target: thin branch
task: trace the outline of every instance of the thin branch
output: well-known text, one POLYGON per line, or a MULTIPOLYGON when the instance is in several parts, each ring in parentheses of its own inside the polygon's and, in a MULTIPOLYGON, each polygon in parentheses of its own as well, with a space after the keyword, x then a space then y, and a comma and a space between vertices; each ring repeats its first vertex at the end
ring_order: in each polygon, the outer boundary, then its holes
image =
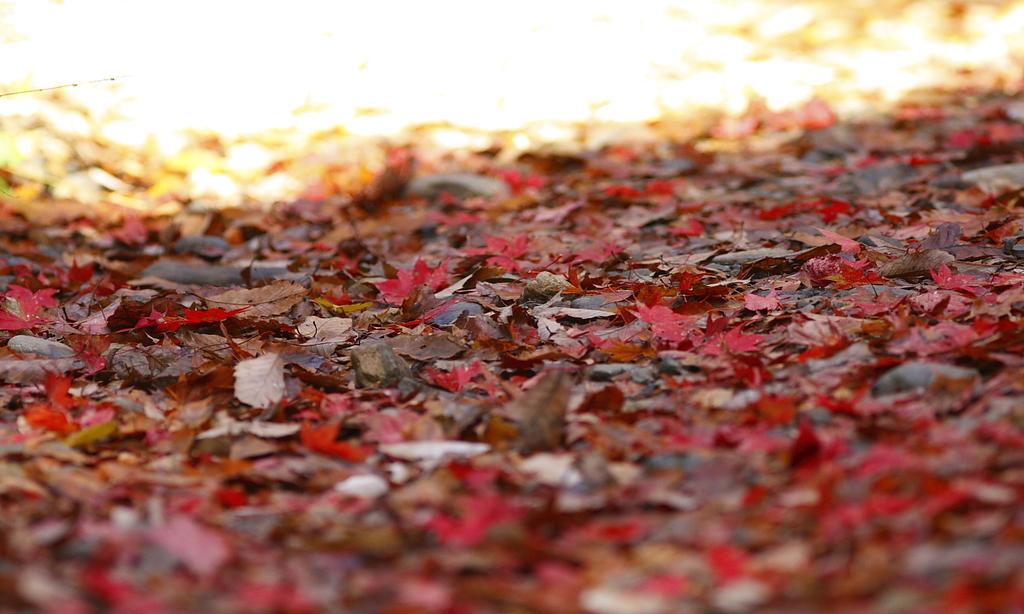
POLYGON ((5 93, 0 94, 0 97, 31 93, 43 92, 70 87, 77 87, 81 85, 91 84, 117 80, 132 76, 130 75, 117 76, 119 77, 106 78, 70 84, 56 86, 44 88, 5 93))

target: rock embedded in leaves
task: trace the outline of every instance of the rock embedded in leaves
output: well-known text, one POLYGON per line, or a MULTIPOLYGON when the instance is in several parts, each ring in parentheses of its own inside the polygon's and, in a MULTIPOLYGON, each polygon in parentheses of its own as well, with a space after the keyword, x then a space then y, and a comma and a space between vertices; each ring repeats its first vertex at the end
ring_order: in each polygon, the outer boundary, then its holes
MULTIPOLYGON (((179 284, 219 286, 240 286, 245 284, 243 272, 246 267, 236 266, 197 266, 192 263, 169 261, 162 261, 151 265, 139 275, 140 279, 154 277, 179 284)), ((275 266, 252 266, 250 270, 251 282, 262 282, 269 281, 289 273, 288 268, 275 266)))
POLYGON ((503 197, 509 195, 509 188, 503 181, 490 177, 468 173, 449 173, 417 177, 410 181, 405 191, 407 196, 419 196, 429 199, 433 199, 447 193, 456 198, 462 199, 474 197, 503 197))
POLYGON ((972 387, 980 378, 979 372, 973 369, 940 363, 913 361, 898 366, 885 373, 872 388, 872 395, 879 396, 915 390, 946 392, 955 392, 972 387))
POLYGON ((469 317, 483 314, 485 311, 483 307, 477 303, 466 301, 460 301, 452 304, 443 312, 431 318, 430 322, 436 326, 443 327, 452 325, 461 317, 465 315, 469 317))
POLYGON ((531 302, 542 303, 547 301, 563 290, 572 287, 566 278, 546 271, 542 271, 532 280, 525 286, 521 299, 522 302, 531 302))
POLYGON ((34 354, 51 358, 67 358, 75 355, 76 353, 73 349, 68 346, 61 343, 42 339, 28 335, 17 335, 10 338, 7 344, 8 349, 21 354, 34 354))
POLYGON ((174 248, 174 252, 178 254, 191 254, 199 256, 213 258, 220 257, 232 247, 223 237, 211 235, 188 235, 182 237, 175 242, 174 248))
POLYGON ((355 375, 356 385, 361 388, 382 387, 393 385, 403 378, 412 377, 411 371, 408 365, 390 346, 385 340, 368 340, 351 349, 350 358, 355 375))
POLYGON ((965 184, 973 185, 989 193, 996 193, 1024 188, 1024 163, 1013 163, 984 167, 963 173, 962 180, 965 184))

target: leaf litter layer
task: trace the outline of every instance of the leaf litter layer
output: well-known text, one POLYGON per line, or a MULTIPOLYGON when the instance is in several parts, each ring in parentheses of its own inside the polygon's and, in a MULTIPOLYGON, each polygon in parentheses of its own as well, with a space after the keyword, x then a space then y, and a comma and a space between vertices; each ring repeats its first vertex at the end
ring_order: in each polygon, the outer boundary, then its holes
POLYGON ((385 167, 354 192, 321 181, 302 198, 270 210, 191 208, 171 216, 47 214, 61 223, 41 227, 19 206, 0 215, 3 347, 0 351, 0 605, 9 612, 586 612, 616 614, 672 612, 1015 612, 1024 595, 1021 498, 1024 438, 1022 220, 1021 103, 1000 95, 945 94, 860 123, 836 123, 827 105, 817 101, 796 112, 756 111, 691 145, 672 138, 672 124, 655 124, 659 139, 577 155, 533 153, 501 165, 488 153, 462 155, 460 175, 404 146, 390 149, 385 167))

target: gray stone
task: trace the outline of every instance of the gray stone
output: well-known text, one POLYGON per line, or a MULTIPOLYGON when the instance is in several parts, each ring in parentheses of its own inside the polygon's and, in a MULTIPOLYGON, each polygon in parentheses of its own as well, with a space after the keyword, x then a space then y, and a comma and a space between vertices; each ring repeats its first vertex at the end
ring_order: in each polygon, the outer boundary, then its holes
POLYGON ((962 181, 970 185, 974 185, 989 193, 996 193, 1018 189, 1024 187, 1024 163, 996 165, 977 169, 963 173, 962 181))
POLYGON ((477 303, 465 301, 459 301, 450 305, 446 311, 431 318, 430 321, 434 325, 443 327, 452 325, 457 319, 463 315, 471 316, 484 314, 485 311, 483 307, 477 303))
POLYGON ((188 235, 180 238, 175 244, 174 249, 175 253, 182 254, 192 254, 211 258, 221 256, 231 248, 230 244, 220 236, 198 235, 188 235))
POLYGON ((509 193, 509 188, 503 181, 491 177, 469 173, 450 173, 417 177, 410 181, 406 189, 406 196, 419 196, 429 199, 437 198, 444 193, 448 193, 456 198, 462 199, 474 197, 506 197, 509 193))
POLYGON ((608 381, 619 375, 627 372, 631 373, 637 369, 637 366, 629 363, 608 363, 592 365, 586 369, 586 373, 589 379, 597 381, 608 381))
POLYGON ((890 370, 880 377, 872 388, 872 395, 880 396, 908 391, 919 390, 923 392, 934 388, 943 390, 960 389, 970 386, 980 379, 980 374, 977 370, 945 364, 917 361, 902 364, 890 370))
POLYGON ((27 335, 16 335, 9 340, 7 346, 11 350, 23 354, 34 354, 51 358, 66 358, 74 356, 76 352, 68 346, 58 342, 46 340, 27 335))
POLYGON ((385 340, 368 340, 353 348, 350 352, 350 357, 355 374, 356 384, 359 388, 376 387, 383 387, 393 385, 403 378, 411 378, 412 374, 408 365, 390 346, 385 340))
POLYGON ((605 297, 600 295, 587 295, 574 299, 571 303, 571 308, 582 309, 603 309, 605 302, 605 297))
MULTIPOLYGON (((184 284, 219 286, 223 287, 244 285, 243 267, 235 266, 197 266, 191 263, 168 261, 154 263, 141 273, 140 278, 155 277, 175 283, 184 284)), ((289 274, 289 270, 285 267, 271 266, 254 266, 250 269, 252 282, 260 282, 274 280, 289 274)))

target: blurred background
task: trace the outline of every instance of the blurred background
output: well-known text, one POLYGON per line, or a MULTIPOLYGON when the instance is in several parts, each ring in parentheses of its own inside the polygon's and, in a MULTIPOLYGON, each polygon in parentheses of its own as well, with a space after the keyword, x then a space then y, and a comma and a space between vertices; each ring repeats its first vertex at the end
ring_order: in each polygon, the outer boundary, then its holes
MULTIPOLYGON (((678 138, 704 138, 718 121, 742 117, 754 105, 774 111, 801 108, 814 98, 826 102, 840 117, 851 118, 880 111, 916 92, 940 89, 1019 91, 1024 80, 1024 1, 905 0, 888 2, 815 0, 585 1, 554 0, 493 3, 465 0, 358 2, 351 0, 234 1, 230 0, 0 0, 0 90, 7 92, 123 76, 116 81, 0 98, 0 160, 16 195, 25 198, 43 194, 85 202, 111 201, 137 208, 201 199, 230 204, 295 198, 324 175, 355 165, 369 143, 414 141, 428 149, 502 150, 507 162, 518 152, 550 146, 568 151, 597 148, 614 140, 651 138, 650 122, 672 120, 678 138)), ((372 154, 359 176, 374 173, 372 154)))

